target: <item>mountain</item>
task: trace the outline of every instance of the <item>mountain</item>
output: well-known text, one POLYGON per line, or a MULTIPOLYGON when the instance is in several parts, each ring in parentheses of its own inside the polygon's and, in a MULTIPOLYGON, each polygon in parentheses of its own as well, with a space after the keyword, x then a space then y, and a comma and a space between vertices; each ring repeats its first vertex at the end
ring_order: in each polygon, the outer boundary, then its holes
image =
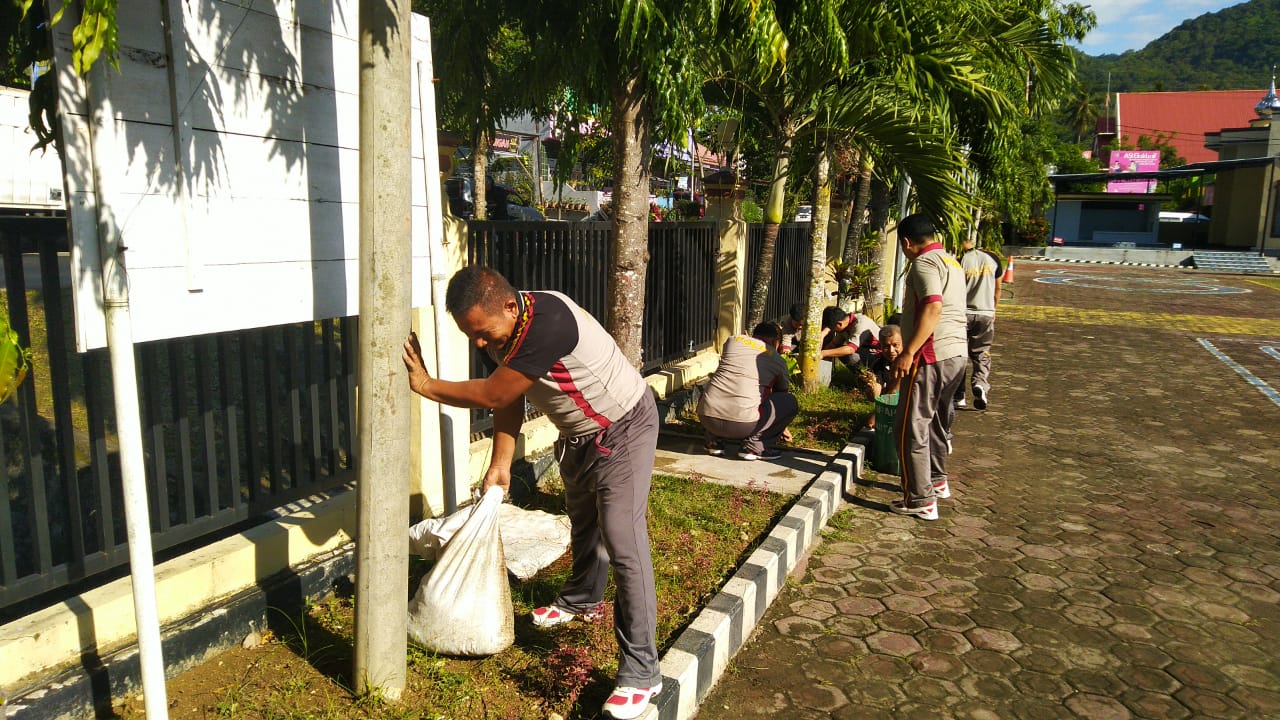
POLYGON ((1107 73, 1111 73, 1111 90, 1127 92, 1244 89, 1265 88, 1270 80, 1273 65, 1280 61, 1277 44, 1280 39, 1280 0, 1252 0, 1186 21, 1140 50, 1099 56, 1077 55, 1079 76, 1083 87, 1091 93, 1105 92, 1107 85, 1107 73))

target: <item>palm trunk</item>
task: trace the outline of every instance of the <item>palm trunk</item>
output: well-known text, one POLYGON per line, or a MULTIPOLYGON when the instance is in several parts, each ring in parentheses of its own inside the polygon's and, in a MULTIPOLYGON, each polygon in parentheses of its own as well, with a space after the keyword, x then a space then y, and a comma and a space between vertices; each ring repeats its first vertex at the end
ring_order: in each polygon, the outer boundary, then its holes
POLYGON ((827 240, 831 201, 829 140, 824 139, 819 146, 815 166, 813 213, 813 228, 810 252, 811 267, 809 276, 808 309, 802 345, 800 364, 803 387, 808 392, 815 392, 820 386, 821 315, 826 299, 825 275, 827 240))
POLYGON ((783 122, 780 127, 775 154, 775 165, 769 194, 764 211, 765 228, 763 242, 757 261, 757 269, 750 297, 749 310, 745 329, 753 328, 764 319, 765 307, 772 278, 777 239, 782 219, 785 196, 785 187, 788 176, 795 131, 791 123, 783 122))
POLYGON ((477 138, 473 152, 473 185, 474 219, 482 221, 487 219, 487 155, 489 144, 489 140, 487 131, 482 131, 477 138))
POLYGON ((866 211, 870 200, 871 192, 870 188, 874 166, 872 159, 864 154, 860 159, 857 187, 846 231, 842 263, 839 293, 841 303, 852 300, 857 288, 852 287, 856 267, 862 264, 861 249, 861 241, 866 223, 866 211))
MULTIPOLYGON (((878 263, 881 256, 890 207, 890 186, 883 180, 873 177, 870 186, 870 198, 868 206, 870 212, 869 225, 874 234, 875 240, 870 252, 878 263)), ((888 319, 883 313, 885 293, 883 271, 878 268, 869 275, 865 292, 865 311, 883 324, 888 319)))
POLYGON ((642 363, 642 327, 645 303, 645 287, 648 258, 648 202, 650 179, 649 163, 651 122, 647 101, 639 79, 635 75, 619 79, 613 93, 612 134, 614 157, 614 176, 611 253, 606 327, 628 360, 638 368, 642 363))

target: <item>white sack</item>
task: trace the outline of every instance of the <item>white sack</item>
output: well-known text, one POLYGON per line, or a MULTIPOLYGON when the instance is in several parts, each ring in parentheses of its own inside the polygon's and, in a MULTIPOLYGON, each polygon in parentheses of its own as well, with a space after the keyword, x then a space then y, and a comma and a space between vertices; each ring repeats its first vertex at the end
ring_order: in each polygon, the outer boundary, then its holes
MULTIPOLYGON (((568 550, 570 539, 570 525, 567 516, 551 514, 543 511, 523 509, 511 504, 502 504, 498 520, 507 570, 520 580, 527 580, 560 557, 568 550)), ((428 519, 409 527, 409 551, 428 560, 434 560, 453 535, 460 529, 470 516, 472 508, 468 507, 444 517, 428 519)))
POLYGON ((467 656, 493 655, 509 647, 514 643, 514 614, 498 526, 498 517, 504 494, 503 488, 494 486, 487 491, 481 501, 463 512, 467 517, 462 525, 445 544, 439 560, 422 582, 409 604, 408 626, 410 639, 428 649, 445 654, 467 656))
POLYGON ((527 580, 565 554, 569 547, 570 539, 570 526, 568 517, 564 515, 555 515, 539 510, 528 510, 509 504, 504 504, 501 509, 499 521, 507 569, 520 580, 527 580))
POLYGON ((409 527, 409 551, 428 560, 435 560, 453 535, 468 521, 478 502, 444 517, 426 519, 409 527))

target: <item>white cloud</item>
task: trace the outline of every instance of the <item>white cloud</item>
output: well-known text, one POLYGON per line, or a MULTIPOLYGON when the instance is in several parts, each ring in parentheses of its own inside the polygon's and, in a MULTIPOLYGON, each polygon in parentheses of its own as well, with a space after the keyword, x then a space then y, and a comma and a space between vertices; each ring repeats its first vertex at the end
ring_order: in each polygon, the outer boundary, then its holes
POLYGON ((1163 35, 1187 19, 1237 4, 1240 0, 1095 0, 1090 4, 1098 19, 1098 25, 1079 46, 1082 51, 1091 55, 1114 53, 1140 49, 1153 40, 1163 35))

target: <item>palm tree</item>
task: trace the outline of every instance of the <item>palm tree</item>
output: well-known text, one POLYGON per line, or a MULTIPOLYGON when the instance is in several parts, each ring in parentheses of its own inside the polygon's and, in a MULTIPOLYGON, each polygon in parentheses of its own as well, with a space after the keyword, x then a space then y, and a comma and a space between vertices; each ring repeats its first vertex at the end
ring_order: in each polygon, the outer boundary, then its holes
MULTIPOLYGON (((752 327, 762 321, 770 283, 779 227, 783 219, 786 185, 791 169, 796 138, 818 118, 823 110, 820 101, 826 88, 848 69, 847 36, 841 19, 844 0, 812 0, 779 6, 777 20, 788 45, 786 62, 767 66, 760 63, 735 43, 719 42, 715 79, 708 91, 717 98, 734 98, 755 126, 763 128, 773 140, 774 154, 772 171, 768 178, 770 188, 764 208, 765 231, 763 245, 758 256, 755 284, 750 290, 746 327, 752 327)), ((810 309, 810 314, 822 311, 819 307, 810 309)))
POLYGON ((730 43, 753 71, 782 61, 788 49, 769 0, 732 0, 722 3, 686 3, 679 0, 544 0, 522 4, 523 28, 536 52, 529 69, 533 81, 548 77, 572 92, 578 104, 608 106, 609 127, 614 146, 611 259, 606 326, 628 359, 637 366, 641 364, 641 325, 644 311, 650 166, 653 135, 680 138, 704 111, 701 89, 705 79, 705 66, 698 61, 709 45, 730 43))

